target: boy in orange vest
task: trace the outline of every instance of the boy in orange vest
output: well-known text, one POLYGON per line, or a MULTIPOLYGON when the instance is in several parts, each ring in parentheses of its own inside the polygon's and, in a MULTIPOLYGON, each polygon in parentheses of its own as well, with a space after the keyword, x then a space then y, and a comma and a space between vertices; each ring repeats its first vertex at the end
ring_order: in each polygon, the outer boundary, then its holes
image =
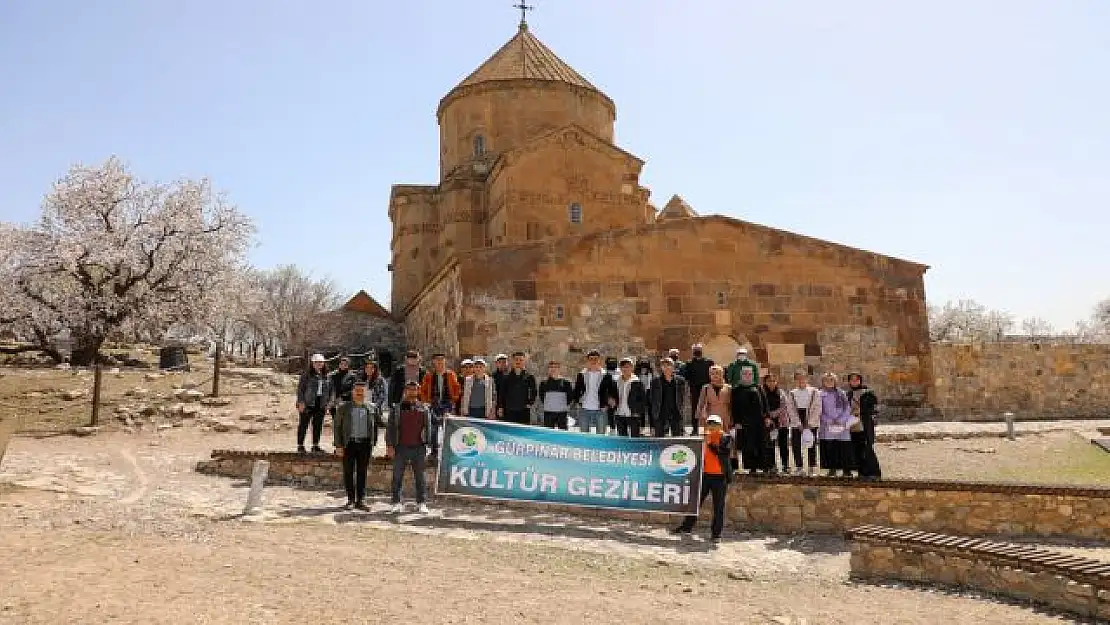
MULTIPOLYGON (((703 505, 707 497, 712 493, 713 503, 713 515, 711 525, 711 541, 718 544, 723 529, 725 509, 725 499, 731 476, 729 457, 733 441, 731 436, 724 432, 721 417, 717 415, 711 415, 706 419, 704 432, 705 448, 700 500, 703 505)), ((674 534, 690 534, 698 518, 693 515, 685 516, 683 523, 673 530, 674 534)))

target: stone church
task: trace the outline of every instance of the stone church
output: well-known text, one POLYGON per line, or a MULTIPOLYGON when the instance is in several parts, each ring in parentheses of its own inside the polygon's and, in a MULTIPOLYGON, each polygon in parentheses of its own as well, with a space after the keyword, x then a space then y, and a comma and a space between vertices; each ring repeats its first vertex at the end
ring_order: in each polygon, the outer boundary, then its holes
POLYGON ((926 415, 933 384, 923 278, 927 266, 720 215, 701 215, 676 195, 659 210, 639 180, 645 161, 615 144, 616 105, 611 98, 549 50, 522 21, 514 36, 439 101, 440 175, 437 185, 394 184, 388 212, 392 225, 392 316, 404 325, 409 345, 423 351, 444 350, 452 360, 520 349, 529 354, 533 371, 544 371, 547 360, 558 359, 576 371, 590 347, 609 355, 655 356, 675 346, 687 357, 692 343, 703 343, 709 356, 722 363, 733 360, 736 347, 747 346, 763 365, 788 374, 799 366, 812 373, 861 371, 884 398, 885 414, 897 418, 926 415))

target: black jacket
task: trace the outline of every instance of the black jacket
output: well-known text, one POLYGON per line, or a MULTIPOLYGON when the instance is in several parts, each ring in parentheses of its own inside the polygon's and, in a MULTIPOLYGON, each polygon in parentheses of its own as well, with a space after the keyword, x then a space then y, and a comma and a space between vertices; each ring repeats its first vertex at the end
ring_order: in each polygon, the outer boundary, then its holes
MULTIPOLYGON (((732 423, 748 432, 761 432, 764 428, 764 420, 768 414, 767 402, 761 387, 733 387, 731 398, 731 411, 732 423)), ((749 435, 745 434, 745 443, 749 435)))
MULTIPOLYGON (((676 394, 676 402, 680 416, 684 421, 689 420, 691 411, 690 402, 691 398, 686 380, 682 376, 675 374, 673 378, 676 394)), ((663 387, 666 382, 662 375, 654 378, 648 392, 649 397, 650 413, 654 419, 658 420, 663 410, 663 387)))
POLYGON ((497 395, 502 395, 502 383, 509 370, 503 372, 495 368, 490 375, 493 381, 495 393, 497 395))
POLYGON ((331 403, 331 399, 333 394, 332 387, 332 379, 329 373, 322 376, 317 375, 313 370, 301 376, 298 383, 297 398, 297 402, 304 403, 307 409, 313 407, 320 409, 326 409, 331 403), (322 378, 323 384, 320 400, 324 405, 316 405, 316 392, 317 382, 322 378))
POLYGON ((519 374, 510 369, 502 378, 497 396, 498 408, 509 411, 529 410, 537 398, 537 386, 534 376, 523 369, 519 374))
POLYGON ((353 388, 357 379, 355 372, 350 369, 343 371, 338 369, 330 374, 332 385, 332 392, 339 400, 344 402, 351 401, 353 388))
MULTIPOLYGON (((628 392, 627 399, 628 406, 632 416, 641 418, 645 415, 647 408, 647 394, 642 383, 637 376, 633 376, 631 380, 631 385, 628 392)), ((614 385, 617 391, 616 395, 617 405, 609 410, 610 416, 614 416, 619 405, 619 382, 614 379, 614 385)))
MULTIPOLYGON (((608 402, 609 399, 617 400, 619 398, 618 393, 618 389, 615 381, 609 372, 601 369, 602 377, 600 382, 598 391, 599 399, 599 406, 601 410, 605 410, 609 409, 608 402)), ((587 391, 587 387, 585 382, 584 371, 580 371, 576 377, 574 388, 573 401, 580 406, 583 404, 583 399, 587 391)))
POLYGON ((692 393, 700 392, 702 386, 709 383, 709 369, 713 366, 714 361, 704 358, 694 358, 687 362, 681 374, 686 380, 692 393))
POLYGON ((547 392, 565 392, 568 405, 574 402, 574 391, 570 381, 564 378, 559 378, 555 379, 549 378, 545 378, 539 385, 538 394, 538 398, 542 405, 547 392))
MULTIPOLYGON (((388 398, 391 406, 398 404, 402 401, 404 392, 405 383, 404 364, 395 369, 390 379, 388 398)), ((421 382, 425 376, 426 370, 421 366, 418 371, 417 383, 421 382)))

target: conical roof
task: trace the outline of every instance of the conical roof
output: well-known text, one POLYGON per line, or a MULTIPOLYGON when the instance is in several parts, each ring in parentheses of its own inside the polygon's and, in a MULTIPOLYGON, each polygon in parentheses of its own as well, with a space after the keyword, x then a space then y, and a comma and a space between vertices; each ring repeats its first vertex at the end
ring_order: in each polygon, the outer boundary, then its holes
POLYGON ((682 219, 686 218, 697 217, 698 213, 682 198, 676 194, 669 200, 660 213, 656 217, 657 221, 663 221, 673 219, 682 219))
POLYGON ((454 88, 452 92, 467 86, 494 81, 529 79, 561 82, 596 91, 600 91, 581 75, 567 64, 531 33, 526 23, 522 22, 517 33, 488 59, 454 88))

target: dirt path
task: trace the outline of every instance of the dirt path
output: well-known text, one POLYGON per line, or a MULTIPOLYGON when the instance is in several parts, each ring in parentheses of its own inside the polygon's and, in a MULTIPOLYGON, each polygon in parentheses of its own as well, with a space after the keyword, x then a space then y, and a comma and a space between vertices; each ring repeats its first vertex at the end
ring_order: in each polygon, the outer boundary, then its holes
POLYGON ((1023 608, 963 597, 901 589, 777 579, 735 580, 723 569, 676 566, 670 563, 588 553, 550 546, 406 535, 349 523, 329 529, 311 525, 272 526, 231 522, 199 540, 145 536, 131 537, 71 528, 5 530, 0 545, 21 566, 0 571, 0 587, 6 589, 0 610, 0 623, 274 623, 392 622, 398 619, 437 623, 900 623, 915 624, 953 622, 1012 624, 1064 622, 1023 608))
POLYGON ((1024 624, 1068 621, 988 599, 901 588, 858 585, 847 581, 847 547, 838 537, 779 537, 731 532, 716 550, 700 537, 676 539, 658 527, 550 514, 524 514, 487 505, 444 503, 430 517, 385 515, 386 501, 377 496, 371 514, 339 511, 337 493, 267 487, 263 515, 249 520, 237 519, 245 498, 245 483, 195 474, 192 466, 215 446, 285 446, 287 434, 214 436, 179 428, 139 435, 111 434, 87 438, 15 439, 0 469, 0 554, 15 566, 0 567, 0 624, 115 623, 370 623, 416 619, 429 623, 937 623, 948 622, 1024 624))

